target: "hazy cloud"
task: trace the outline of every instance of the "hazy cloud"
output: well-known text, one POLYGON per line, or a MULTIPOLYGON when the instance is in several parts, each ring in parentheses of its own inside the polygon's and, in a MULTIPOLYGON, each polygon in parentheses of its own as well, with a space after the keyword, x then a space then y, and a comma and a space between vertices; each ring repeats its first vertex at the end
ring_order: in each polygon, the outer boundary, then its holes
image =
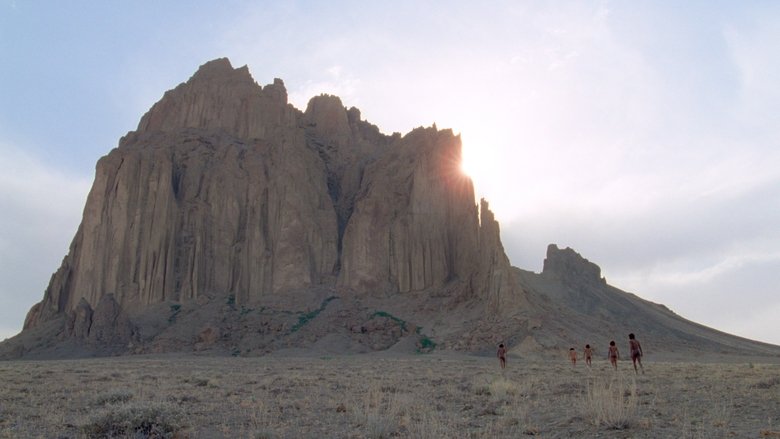
POLYGON ((3 274, 0 278, 0 297, 4 303, 0 310, 0 339, 15 334, 20 330, 26 313, 33 304, 42 299, 48 278, 57 268, 66 253, 78 225, 91 181, 83 176, 62 174, 58 169, 44 164, 16 148, 0 141, 0 211, 4 212, 0 218, 0 266, 3 274))

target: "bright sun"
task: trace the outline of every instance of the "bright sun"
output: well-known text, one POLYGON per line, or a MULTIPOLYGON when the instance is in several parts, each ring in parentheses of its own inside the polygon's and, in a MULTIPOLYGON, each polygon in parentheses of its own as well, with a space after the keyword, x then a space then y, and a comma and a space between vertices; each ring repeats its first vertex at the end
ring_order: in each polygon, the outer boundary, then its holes
POLYGON ((468 176, 476 183, 489 175, 491 158, 489 149, 486 144, 479 142, 476 137, 461 134, 463 147, 462 148, 461 171, 468 176))
POLYGON ((498 216, 499 212, 506 212, 507 205, 513 205, 511 201, 516 195, 504 185, 499 183, 506 178, 502 171, 506 168, 507 163, 501 163, 496 159, 501 156, 501 160, 506 160, 504 156, 499 154, 499 141, 492 133, 472 129, 468 131, 464 129, 461 133, 462 148, 461 155, 461 171, 471 179, 474 189, 476 199, 486 198, 491 204, 491 209, 498 216))

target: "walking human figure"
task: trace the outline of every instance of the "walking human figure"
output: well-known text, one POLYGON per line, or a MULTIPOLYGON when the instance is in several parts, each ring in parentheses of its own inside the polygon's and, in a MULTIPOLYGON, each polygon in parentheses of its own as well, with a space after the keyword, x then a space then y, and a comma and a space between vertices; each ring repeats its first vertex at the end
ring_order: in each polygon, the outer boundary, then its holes
POLYGON ((498 345, 497 356, 499 358, 500 364, 501 369, 505 369, 506 365, 506 358, 507 350, 503 343, 502 343, 498 345))
POLYGON ((629 335, 630 352, 633 365, 635 370, 635 374, 638 374, 637 363, 639 364, 639 367, 642 371, 642 375, 644 372, 641 360, 643 353, 641 345, 637 339, 635 338, 635 334, 631 333, 629 335))
POLYGON ((592 357, 592 349, 589 344, 586 344, 583 352, 587 366, 591 367, 592 357))
POLYGON ((569 355, 571 363, 572 363, 572 367, 576 367, 577 355, 576 351, 572 346, 569 351, 569 355))
POLYGON ((610 362, 613 366, 616 371, 617 369, 617 361, 619 357, 619 353, 618 349, 614 340, 610 342, 610 347, 609 345, 608 355, 610 362))

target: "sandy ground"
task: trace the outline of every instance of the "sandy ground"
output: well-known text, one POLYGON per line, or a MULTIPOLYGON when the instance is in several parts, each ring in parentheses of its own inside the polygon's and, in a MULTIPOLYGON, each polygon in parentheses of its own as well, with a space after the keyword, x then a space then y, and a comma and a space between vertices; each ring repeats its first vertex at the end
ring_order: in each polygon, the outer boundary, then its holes
POLYGON ((574 368, 563 358, 555 363, 510 358, 508 368, 502 372, 494 358, 444 354, 412 355, 297 356, 289 354, 254 358, 171 356, 28 362, 0 362, 0 438, 168 437, 191 438, 484 438, 520 437, 689 438, 780 437, 780 365, 754 362, 697 363, 645 361, 645 374, 635 375, 630 363, 622 360, 616 373, 603 358, 595 361, 591 369, 580 362, 574 368))

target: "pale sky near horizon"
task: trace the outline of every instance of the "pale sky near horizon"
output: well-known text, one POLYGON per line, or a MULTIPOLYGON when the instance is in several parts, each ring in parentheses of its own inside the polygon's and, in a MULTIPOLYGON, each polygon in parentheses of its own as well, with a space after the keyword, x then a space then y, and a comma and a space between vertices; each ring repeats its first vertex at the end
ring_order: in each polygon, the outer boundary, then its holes
POLYGON ((304 110, 309 97, 322 93, 335 94, 387 134, 435 124, 462 134, 466 170, 472 175, 478 194, 488 199, 501 224, 503 244, 514 266, 540 272, 548 243, 571 247, 600 266, 610 284, 666 306, 684 317, 723 331, 780 345, 780 39, 780 2, 670 1, 541 1, 255 2, 234 0, 219 2, 58 2, 0 0, 0 333, 0 340, 19 332, 27 309, 39 300, 76 232, 97 159, 109 152, 163 93, 188 79, 203 62, 227 56, 235 68, 246 64, 257 83, 268 84, 276 77, 284 79, 292 105, 304 110))

